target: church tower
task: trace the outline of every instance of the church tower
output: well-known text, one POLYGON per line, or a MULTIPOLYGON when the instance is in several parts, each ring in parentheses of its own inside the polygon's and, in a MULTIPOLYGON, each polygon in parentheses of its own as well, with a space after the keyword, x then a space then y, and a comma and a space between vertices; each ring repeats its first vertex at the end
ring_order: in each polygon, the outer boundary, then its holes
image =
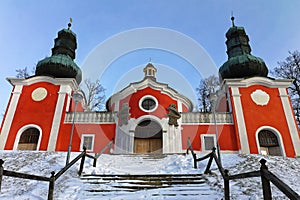
POLYGON ((251 55, 251 48, 249 44, 249 39, 243 27, 234 26, 234 17, 232 17, 232 27, 230 27, 226 34, 227 42, 226 40, 228 59, 220 68, 219 71, 220 79, 223 80, 221 88, 223 95, 225 95, 233 116, 235 127, 236 137, 238 141, 238 145, 241 153, 263 154, 274 155, 278 155, 291 157, 300 156, 300 145, 298 128, 294 116, 289 96, 287 90, 292 80, 277 80, 268 77, 268 69, 262 59, 251 55))
POLYGON ((72 91, 78 90, 78 86, 82 78, 81 71, 74 61, 75 57, 75 51, 77 47, 76 34, 70 30, 71 24, 69 24, 67 29, 63 29, 59 31, 52 51, 52 55, 38 62, 36 69, 35 75, 26 79, 12 78, 7 79, 13 87, 9 102, 3 120, 0 137, 0 149, 27 150, 42 150, 55 151, 59 132, 64 119, 65 114, 70 108, 71 97, 72 91))
POLYGON ((54 46, 52 49, 52 55, 38 62, 36 69, 35 76, 50 76, 56 78, 75 78, 79 85, 82 79, 82 74, 80 69, 74 61, 75 57, 75 51, 77 47, 76 34, 70 30, 71 23, 68 24, 68 29, 63 29, 58 32, 58 36, 54 41, 54 46))

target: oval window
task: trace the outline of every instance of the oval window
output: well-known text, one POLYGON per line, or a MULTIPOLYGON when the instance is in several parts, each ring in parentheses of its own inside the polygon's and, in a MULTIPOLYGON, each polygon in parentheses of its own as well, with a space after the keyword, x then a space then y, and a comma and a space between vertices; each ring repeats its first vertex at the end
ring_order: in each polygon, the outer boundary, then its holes
POLYGON ((148 95, 146 96, 145 96, 140 100, 139 105, 142 110, 146 112, 151 112, 155 110, 158 106, 157 103, 158 105, 156 98, 152 96, 148 95))

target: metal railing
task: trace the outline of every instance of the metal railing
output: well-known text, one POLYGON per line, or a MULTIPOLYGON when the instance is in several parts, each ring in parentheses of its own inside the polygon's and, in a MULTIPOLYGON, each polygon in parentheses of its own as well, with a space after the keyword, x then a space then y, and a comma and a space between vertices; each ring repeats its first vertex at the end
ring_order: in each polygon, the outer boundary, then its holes
POLYGON ((300 200, 300 196, 286 184, 275 175, 269 171, 266 165, 266 160, 261 158, 260 163, 261 165, 260 170, 237 174, 233 175, 229 175, 229 171, 223 168, 220 163, 215 152, 216 148, 212 148, 212 152, 202 157, 198 158, 193 150, 192 146, 190 141, 188 139, 187 155, 190 149, 194 160, 194 168, 197 168, 197 162, 205 160, 205 159, 209 159, 207 166, 204 172, 206 174, 210 173, 210 168, 213 160, 217 163, 218 169, 222 176, 224 181, 224 196, 225 200, 230 200, 230 186, 229 181, 231 180, 248 178, 257 177, 261 177, 263 196, 264 200, 272 200, 272 194, 271 190, 270 183, 272 183, 282 192, 290 199, 295 200, 300 200))
POLYGON ((86 156, 94 160, 93 165, 93 167, 96 167, 97 160, 100 156, 101 155, 108 149, 110 150, 108 152, 110 153, 112 149, 112 146, 114 142, 114 139, 112 139, 107 145, 106 143, 106 147, 105 145, 97 154, 96 152, 94 156, 87 154, 86 156))
POLYGON ((57 173, 53 171, 51 172, 51 176, 49 177, 40 176, 36 175, 28 174, 6 170, 5 171, 3 166, 4 162, 1 158, 0 161, 0 191, 1 193, 1 188, 3 177, 4 176, 12 177, 17 178, 34 180, 39 181, 44 181, 49 182, 48 196, 48 200, 53 200, 53 197, 55 185, 55 181, 60 177, 71 167, 77 162, 81 159, 80 166, 78 173, 79 176, 81 176, 84 167, 85 157, 89 155, 86 153, 86 149, 84 146, 84 150, 75 158, 57 173))

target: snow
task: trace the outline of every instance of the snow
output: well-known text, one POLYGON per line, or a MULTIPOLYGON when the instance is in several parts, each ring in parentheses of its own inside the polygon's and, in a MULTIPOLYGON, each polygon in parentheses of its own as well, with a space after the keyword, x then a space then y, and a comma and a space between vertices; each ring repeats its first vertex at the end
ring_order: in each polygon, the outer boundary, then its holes
MULTIPOLYGON (((138 175, 147 174, 196 174, 203 173, 207 164, 207 160, 198 163, 198 169, 193 169, 193 161, 191 155, 179 155, 174 154, 165 156, 158 156, 108 155, 101 155, 98 160, 96 169, 92 165, 93 160, 86 158, 84 174, 106 174, 110 175, 123 174, 134 174, 138 175)), ((138 191, 136 192, 126 192, 122 195, 112 195, 102 199, 204 199, 221 199, 223 196, 223 180, 215 164, 212 164, 212 174, 202 175, 202 179, 206 180, 203 186, 177 186, 165 188, 138 191), (188 189, 191 194, 197 192, 197 196, 184 196, 188 189), (176 192, 176 196, 164 196, 171 191, 176 192)), ((236 174, 260 169, 259 159, 263 158, 267 160, 267 165, 272 172, 299 194, 300 192, 300 160, 295 158, 271 157, 259 155, 250 155, 222 154, 222 163, 224 167, 229 170, 229 174, 236 174)), ((57 172, 65 166, 66 152, 49 152, 15 151, 0 151, 0 158, 4 160, 4 169, 9 170, 43 176, 50 177, 51 171, 57 172)), ((9 200, 38 200, 47 199, 49 183, 40 181, 13 178, 4 176, 0 195, 0 199, 9 200)), ((79 166, 79 162, 58 179, 55 183, 54 199, 62 199, 66 200, 71 199, 100 199, 96 196, 86 196, 86 184, 84 180, 79 178, 77 174, 79 166)), ((262 192, 260 178, 243 179, 230 181, 230 189, 231 199, 262 199, 262 192)), ((275 187, 271 183, 272 189, 273 199, 289 199, 275 187)), ((108 189, 112 186, 103 183, 101 185, 102 189, 108 189)), ((78 153, 72 153, 71 159, 78 155, 78 153)), ((116 185, 122 183, 112 182, 116 185)))

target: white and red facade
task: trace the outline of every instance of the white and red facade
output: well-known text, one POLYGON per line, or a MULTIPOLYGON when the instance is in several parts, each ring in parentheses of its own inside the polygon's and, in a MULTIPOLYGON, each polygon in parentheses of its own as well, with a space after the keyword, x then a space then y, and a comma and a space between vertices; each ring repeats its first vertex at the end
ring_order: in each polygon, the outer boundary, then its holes
POLYGON ((156 81, 156 69, 150 62, 144 69, 144 79, 139 82, 130 83, 127 87, 113 95, 108 99, 105 112, 92 112, 85 108, 85 99, 78 104, 73 101, 72 94, 81 92, 78 85, 81 80, 81 69, 75 64, 76 34, 71 31, 69 27, 58 32, 52 52, 52 56, 38 62, 35 76, 24 79, 11 78, 7 79, 13 87, 0 129, 0 150, 67 151, 72 132, 72 151, 81 151, 84 145, 90 152, 99 152, 113 139, 113 152, 130 154, 139 153, 183 153, 187 148, 188 137, 190 139, 194 150, 204 152, 219 144, 221 152, 228 152, 278 155, 290 157, 300 157, 300 135, 287 90, 292 80, 276 80, 267 77, 268 71, 262 59, 252 56, 248 37, 242 27, 237 27, 233 25, 226 34, 228 59, 219 70, 223 80, 218 95, 215 112, 211 113, 193 112, 193 104, 188 98, 165 84, 156 81), (175 123, 170 121, 171 111, 182 116, 175 123))
MULTIPOLYGON (((216 134, 213 113, 206 113, 192 112, 193 105, 188 98, 178 93, 166 84, 159 83, 155 79, 146 77, 140 82, 132 83, 121 91, 113 95, 108 101, 108 112, 89 112, 84 110, 84 102, 79 104, 76 110, 76 115, 72 151, 80 151, 83 145, 83 140, 87 140, 90 152, 98 152, 110 141, 114 138, 114 153, 183 153, 187 147, 187 138, 191 139, 194 150, 205 151, 211 147, 211 142, 216 143, 218 135, 221 152, 230 152, 258 154, 263 153, 293 157, 300 156, 299 130, 294 117, 287 89, 291 82, 290 80, 277 80, 261 77, 254 77, 246 79, 224 79, 220 92, 216 115, 218 133, 216 134), (174 103, 181 114, 177 127, 168 124, 168 106, 174 103), (260 145, 260 131, 266 131, 273 135, 269 140, 274 140, 274 136, 278 140, 270 143, 273 148, 260 145), (128 116, 124 122, 120 123, 121 118, 118 114, 127 105, 128 116), (153 106, 144 108, 143 103, 147 99, 153 106), (143 137, 143 130, 148 133, 143 137), (151 135, 151 130, 156 132, 151 135)), ((6 150, 13 150, 22 149, 21 138, 28 128, 38 130, 38 138, 30 148, 41 151, 67 151, 74 114, 74 103, 71 97, 72 93, 78 90, 78 86, 75 80, 71 78, 55 78, 44 76, 36 76, 26 79, 7 79, 14 86, 1 127, 0 142, 0 148, 6 150)))

